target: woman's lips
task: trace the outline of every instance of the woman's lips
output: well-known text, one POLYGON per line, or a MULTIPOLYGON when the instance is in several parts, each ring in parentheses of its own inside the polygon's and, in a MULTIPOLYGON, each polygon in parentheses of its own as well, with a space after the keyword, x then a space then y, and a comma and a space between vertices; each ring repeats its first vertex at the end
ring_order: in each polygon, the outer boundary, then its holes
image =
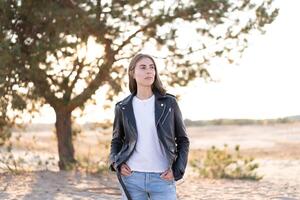
POLYGON ((150 80, 148 79, 153 79, 153 77, 146 77, 145 79, 150 80))

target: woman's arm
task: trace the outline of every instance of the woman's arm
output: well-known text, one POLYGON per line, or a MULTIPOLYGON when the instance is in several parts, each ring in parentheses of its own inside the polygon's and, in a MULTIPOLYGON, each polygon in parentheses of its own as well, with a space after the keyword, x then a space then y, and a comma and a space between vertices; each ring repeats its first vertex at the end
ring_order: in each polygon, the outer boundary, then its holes
POLYGON ((174 98, 174 113, 175 133, 175 141, 177 145, 177 150, 178 156, 176 160, 173 164, 172 168, 175 180, 178 180, 182 178, 184 174, 188 159, 189 147, 190 143, 186 132, 186 128, 183 121, 182 116, 180 109, 176 100, 174 98))
POLYGON ((118 104, 116 104, 115 109, 115 114, 113 126, 113 133, 111 143, 110 153, 109 160, 109 167, 112 171, 116 171, 117 170, 115 165, 114 165, 116 161, 116 156, 121 149, 123 144, 124 132, 124 130, 122 120, 122 114, 120 110, 120 108, 118 104))

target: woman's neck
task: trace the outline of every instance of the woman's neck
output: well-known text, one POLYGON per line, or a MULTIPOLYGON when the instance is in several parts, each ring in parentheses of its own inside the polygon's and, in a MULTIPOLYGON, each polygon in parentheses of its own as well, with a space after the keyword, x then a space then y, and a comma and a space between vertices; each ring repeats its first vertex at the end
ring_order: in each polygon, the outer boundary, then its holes
POLYGON ((150 98, 153 94, 152 89, 148 87, 147 88, 143 87, 144 88, 138 87, 136 96, 140 99, 142 100, 150 98))

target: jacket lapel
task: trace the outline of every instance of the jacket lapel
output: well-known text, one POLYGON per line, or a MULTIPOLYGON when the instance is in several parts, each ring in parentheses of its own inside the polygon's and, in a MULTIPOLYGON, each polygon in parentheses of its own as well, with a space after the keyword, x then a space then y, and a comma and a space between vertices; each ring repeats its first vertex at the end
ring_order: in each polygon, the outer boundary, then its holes
MULTIPOLYGON (((137 129, 136 122, 133 109, 132 100, 135 95, 136 94, 132 94, 130 95, 122 101, 120 102, 121 108, 124 114, 128 120, 129 125, 133 128, 136 134, 137 134, 137 129)), ((165 95, 161 95, 159 92, 155 91, 154 90, 155 100, 155 125, 157 126, 161 119, 165 111, 166 107, 166 102, 164 101, 165 95)))
POLYGON ((162 95, 158 92, 154 92, 155 96, 155 123, 157 127, 158 124, 161 119, 161 118, 165 111, 166 105, 165 101, 163 101, 165 96, 166 95, 162 95))
POLYGON ((130 95, 121 102, 120 101, 122 112, 123 110, 124 115, 128 120, 128 124, 133 128, 135 132, 134 134, 138 135, 137 134, 137 129, 136 122, 135 118, 132 104, 132 100, 135 94, 132 94, 130 95))

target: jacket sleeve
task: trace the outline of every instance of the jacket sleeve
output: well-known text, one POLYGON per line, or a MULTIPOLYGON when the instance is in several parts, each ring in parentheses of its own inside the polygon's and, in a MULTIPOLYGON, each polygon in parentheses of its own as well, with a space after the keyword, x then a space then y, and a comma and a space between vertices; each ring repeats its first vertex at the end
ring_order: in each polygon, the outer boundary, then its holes
POLYGON ((177 158, 173 164, 172 167, 174 177, 176 181, 182 178, 185 172, 186 167, 187 165, 189 149, 189 143, 190 145, 189 139, 186 132, 186 128, 183 121, 182 116, 180 109, 176 100, 174 98, 173 108, 174 106, 174 111, 175 139, 177 147, 177 158))
POLYGON ((109 161, 109 169, 113 171, 116 171, 116 166, 114 165, 116 161, 116 156, 121 149, 123 144, 124 132, 124 130, 122 120, 122 114, 120 110, 120 106, 117 104, 116 103, 115 110, 115 115, 113 125, 113 130, 111 143, 109 161))

